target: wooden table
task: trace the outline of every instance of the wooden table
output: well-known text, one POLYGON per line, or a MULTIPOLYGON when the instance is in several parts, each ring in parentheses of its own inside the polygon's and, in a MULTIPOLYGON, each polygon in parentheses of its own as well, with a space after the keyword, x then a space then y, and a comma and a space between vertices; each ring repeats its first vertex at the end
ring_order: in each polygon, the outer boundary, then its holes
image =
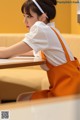
POLYGON ((20 67, 29 66, 40 65, 45 63, 45 60, 42 59, 38 57, 12 57, 14 58, 6 59, 0 59, 0 69, 13 68, 20 67))
MULTIPOLYGON (((9 100, 14 99, 22 92, 26 91, 30 92, 28 91, 34 89, 32 88, 31 88, 28 86, 22 84, 21 86, 21 80, 19 80, 20 81, 20 85, 19 82, 17 82, 18 80, 14 80, 14 81, 13 83, 10 78, 10 81, 7 82, 7 81, 3 75, 2 81, 1 79, 0 82, 0 86, 1 84, 0 93, 0 99, 4 100, 4 99, 8 100, 9 98, 9 100), (9 89, 13 91, 13 87, 14 89, 15 87, 14 93, 11 95, 10 96, 9 89), (6 84, 8 86, 8 90, 6 87, 4 91, 4 88, 6 84), (12 88, 10 87, 11 85, 12 87, 12 88), (15 90, 17 89, 17 91, 15 90), (15 92, 16 91, 16 94, 15 92)), ((29 66, 40 65, 45 63, 46 62, 38 57, 12 57, 14 58, 6 59, 0 59, 0 68, 1 70, 4 69, 10 68, 23 67, 29 66)))

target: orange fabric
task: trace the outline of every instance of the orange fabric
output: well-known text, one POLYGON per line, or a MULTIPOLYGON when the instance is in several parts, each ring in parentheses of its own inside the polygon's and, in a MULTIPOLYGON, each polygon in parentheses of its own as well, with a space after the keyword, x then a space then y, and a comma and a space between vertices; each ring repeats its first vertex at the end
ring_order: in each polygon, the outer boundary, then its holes
MULTIPOLYGON (((69 95, 76 94, 80 93, 80 70, 78 69, 79 67, 79 63, 77 59, 76 60, 76 57, 74 61, 71 61, 67 51, 61 39, 58 34, 57 34, 55 30, 53 30, 56 34, 59 39, 65 53, 66 58, 67 62, 67 63, 57 66, 55 66, 51 65, 47 60, 46 63, 50 70, 47 73, 50 84, 50 86, 49 90, 47 90, 36 92, 32 95, 31 99, 35 99, 46 98, 57 96, 56 97, 60 96, 64 96, 69 95)), ((45 60, 45 57, 42 53, 42 56, 45 60)))

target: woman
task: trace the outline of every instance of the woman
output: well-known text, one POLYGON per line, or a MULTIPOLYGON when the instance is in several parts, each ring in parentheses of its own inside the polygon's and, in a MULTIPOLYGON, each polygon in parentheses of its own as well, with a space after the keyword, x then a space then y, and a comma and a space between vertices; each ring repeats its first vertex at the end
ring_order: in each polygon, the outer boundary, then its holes
POLYGON ((60 33, 55 27, 53 23, 50 23, 51 20, 55 18, 56 14, 56 7, 57 1, 55 0, 29 0, 25 1, 21 8, 22 12, 24 15, 24 22, 26 26, 30 31, 30 32, 26 34, 24 39, 20 42, 14 45, 7 48, 3 49, 0 50, 0 58, 7 58, 33 50, 34 50, 37 54, 40 50, 41 52, 40 56, 46 60, 46 64, 44 66, 40 66, 47 71, 48 78, 50 85, 50 86, 49 90, 45 90, 32 93, 24 93, 18 97, 18 101, 24 100, 28 100, 45 98, 70 95, 80 93, 80 76, 79 65, 78 60, 74 58, 71 52, 64 39, 61 35, 60 33))

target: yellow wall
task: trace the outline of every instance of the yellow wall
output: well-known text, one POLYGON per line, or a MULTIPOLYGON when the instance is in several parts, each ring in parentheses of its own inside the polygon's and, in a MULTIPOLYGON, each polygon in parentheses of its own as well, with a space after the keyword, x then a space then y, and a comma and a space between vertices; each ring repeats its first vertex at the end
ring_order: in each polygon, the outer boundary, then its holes
POLYGON ((80 34, 80 23, 77 22, 77 10, 78 4, 72 4, 71 7, 71 33, 80 34))
POLYGON ((26 30, 25 26, 23 22, 23 16, 21 12, 21 6, 24 1, 25 0, 0 0, 0 33, 21 33, 19 32, 23 33, 21 32, 26 32, 26 30))
POLYGON ((56 27, 63 33, 71 33, 71 23, 70 25, 71 21, 71 5, 69 4, 58 4, 57 7, 57 15, 55 19, 56 27))
MULTIPOLYGON (((0 0, 0 33, 23 33, 27 32, 27 30, 24 24, 23 19, 24 19, 22 14, 21 11, 21 6, 24 1, 25 0, 0 0)), ((74 4, 64 4, 64 3, 62 4, 58 3, 57 8, 57 15, 54 21, 55 21, 56 25, 57 28, 63 33, 78 33, 76 34, 80 33, 80 24, 78 23, 77 22, 76 17, 77 17, 76 13, 77 13, 76 9, 77 5, 76 4, 72 5, 74 4)))

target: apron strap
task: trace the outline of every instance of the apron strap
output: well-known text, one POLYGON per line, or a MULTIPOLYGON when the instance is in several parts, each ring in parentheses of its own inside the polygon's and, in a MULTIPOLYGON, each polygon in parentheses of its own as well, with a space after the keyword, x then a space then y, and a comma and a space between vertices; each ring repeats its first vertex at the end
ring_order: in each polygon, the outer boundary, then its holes
POLYGON ((65 53, 65 56, 67 61, 71 61, 68 53, 64 44, 62 40, 56 31, 52 28, 51 28, 56 34, 60 42, 65 53))

